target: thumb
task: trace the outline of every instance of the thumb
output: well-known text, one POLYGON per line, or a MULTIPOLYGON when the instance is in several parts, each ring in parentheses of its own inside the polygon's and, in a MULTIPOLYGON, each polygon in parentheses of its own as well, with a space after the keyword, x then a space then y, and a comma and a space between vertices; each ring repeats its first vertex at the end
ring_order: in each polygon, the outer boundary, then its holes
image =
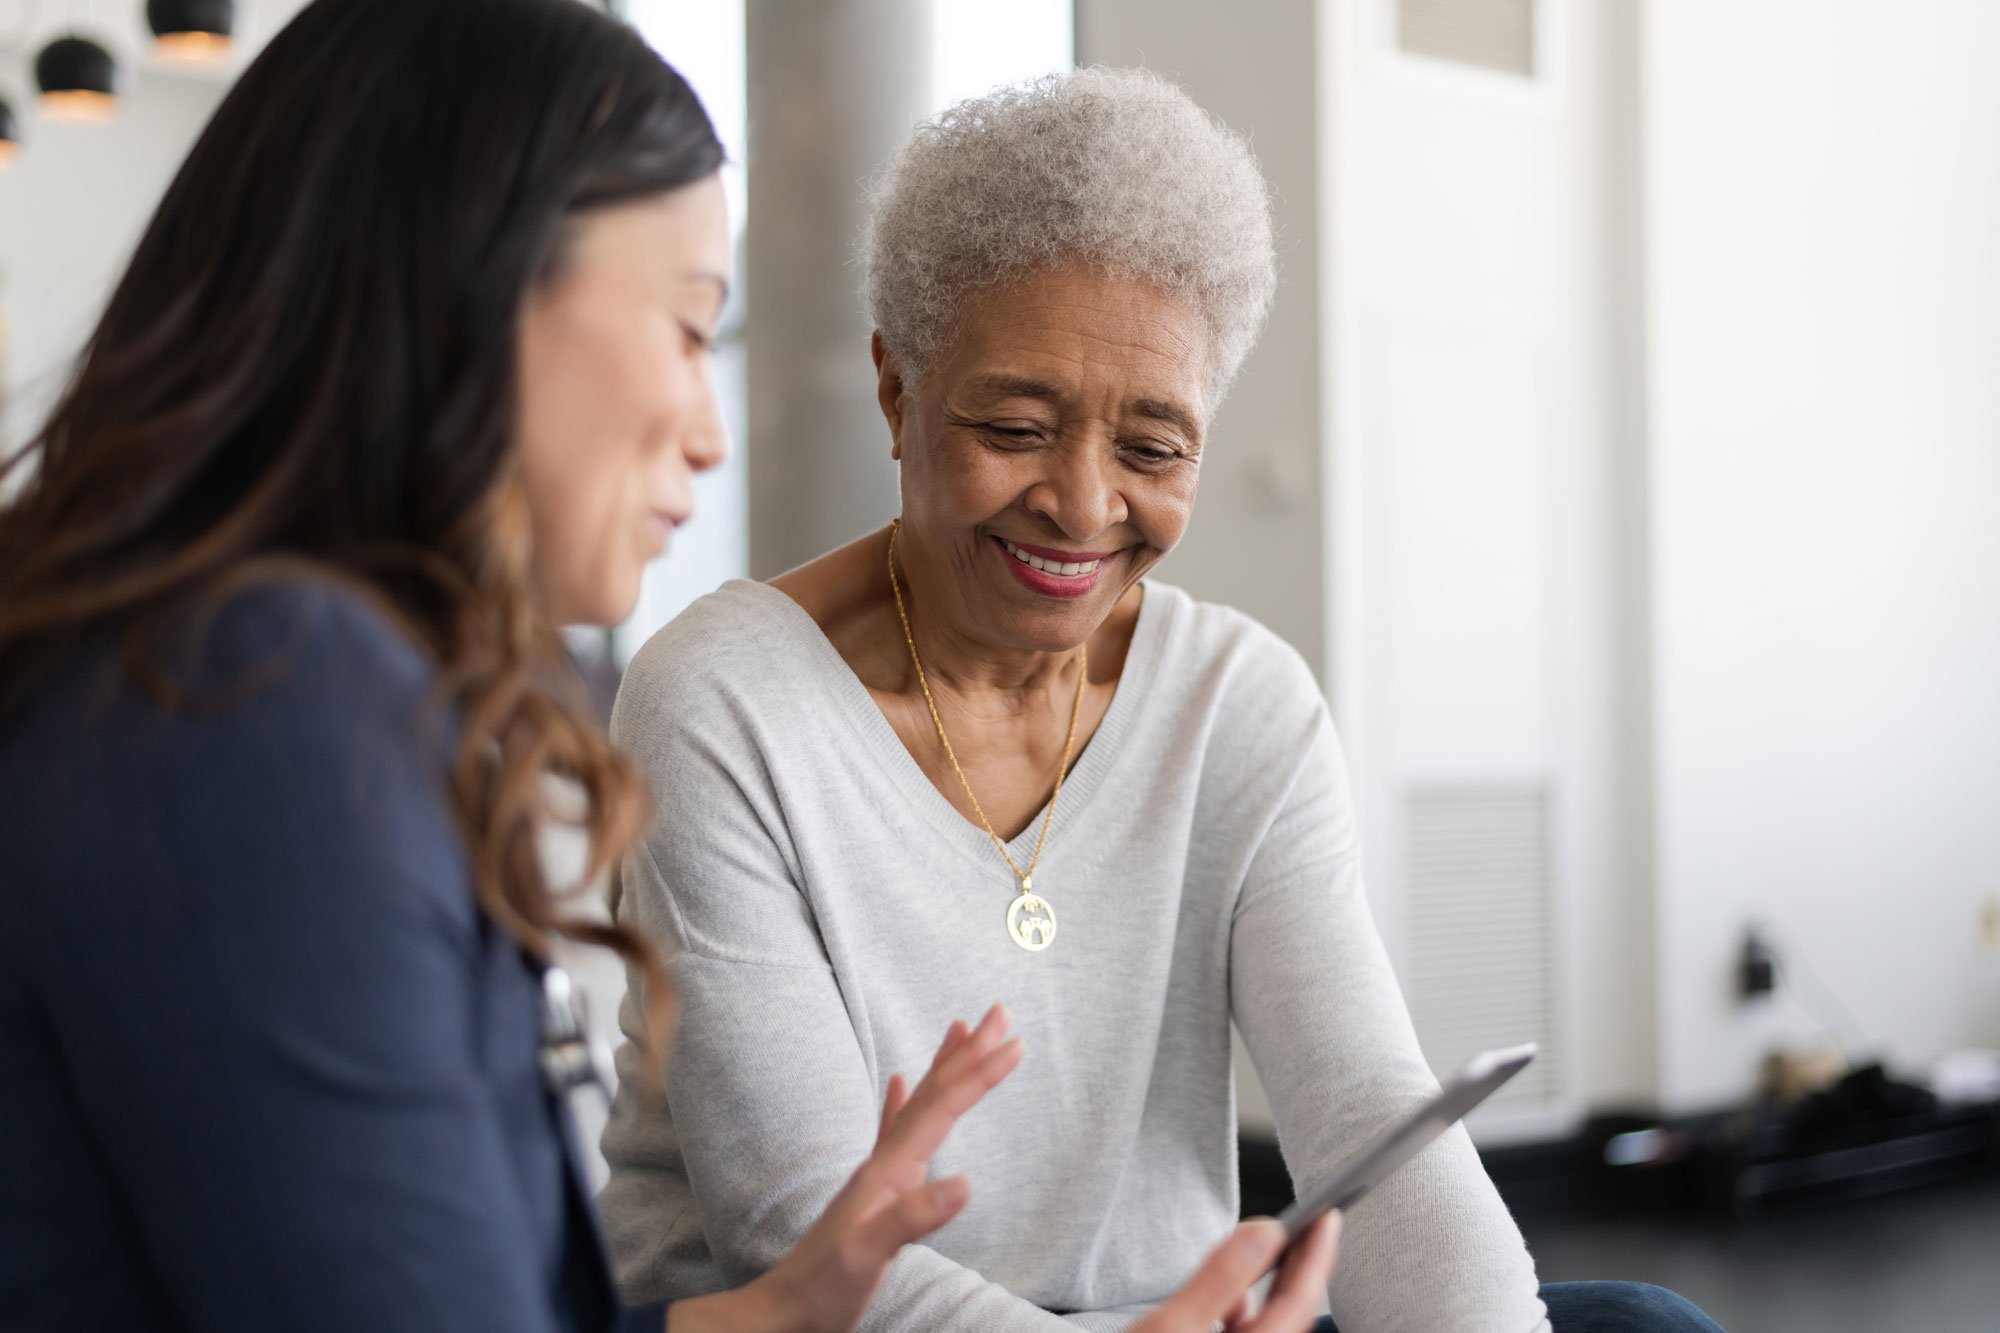
POLYGON ((1274 1220, 1262 1219, 1242 1224, 1214 1250, 1193 1277, 1160 1308, 1175 1315, 1202 1320, 1201 1328, 1229 1316, 1246 1290, 1270 1268, 1287 1241, 1282 1226, 1274 1220))

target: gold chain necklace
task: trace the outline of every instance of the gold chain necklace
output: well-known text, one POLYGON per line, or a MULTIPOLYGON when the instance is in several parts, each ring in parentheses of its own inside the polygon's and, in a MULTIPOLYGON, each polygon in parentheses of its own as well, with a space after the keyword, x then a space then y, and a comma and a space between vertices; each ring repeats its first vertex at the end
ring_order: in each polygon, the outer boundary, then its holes
POLYGON ((1069 766, 1088 675, 1087 643, 1081 647, 1078 684, 1055 786, 1031 863, 1025 871, 1017 864, 986 815, 958 761, 935 702, 919 657, 896 573, 895 552, 901 523, 899 518, 891 523, 888 553, 888 568, 892 591, 915 671, 940 742, 984 829, 1020 884, 1020 892, 1010 905, 1007 915, 1008 934, 1019 947, 1034 953, 1045 949, 1054 941, 1057 925, 1052 906, 1034 891, 1033 874, 1043 852, 1069 766))

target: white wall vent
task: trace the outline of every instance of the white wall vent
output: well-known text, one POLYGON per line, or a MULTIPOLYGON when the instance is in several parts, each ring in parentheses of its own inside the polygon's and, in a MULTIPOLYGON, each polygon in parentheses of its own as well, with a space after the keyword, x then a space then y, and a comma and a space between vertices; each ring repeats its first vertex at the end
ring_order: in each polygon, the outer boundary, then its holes
POLYGON ((1488 1103, 1493 1110, 1545 1107, 1556 1102, 1564 1086, 1551 874, 1550 803, 1545 783, 1538 781, 1423 785, 1407 791, 1404 806, 1404 865, 1408 912, 1403 984, 1426 1056, 1442 1077, 1479 1050, 1533 1040, 1541 1044, 1542 1056, 1488 1103))
POLYGON ((1537 0, 1396 0, 1396 46, 1403 54, 1470 66, 1487 71, 1530 79, 1537 77, 1537 0))

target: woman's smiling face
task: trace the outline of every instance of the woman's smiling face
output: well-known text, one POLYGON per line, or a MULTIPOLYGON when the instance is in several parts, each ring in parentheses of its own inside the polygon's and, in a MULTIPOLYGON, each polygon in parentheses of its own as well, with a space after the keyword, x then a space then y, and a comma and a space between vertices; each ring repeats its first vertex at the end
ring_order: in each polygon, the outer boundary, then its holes
POLYGON ((1076 269, 1035 272, 985 291, 966 304, 955 340, 919 386, 908 386, 877 341, 881 399, 902 468, 905 561, 930 566, 960 628, 1005 648, 1052 653, 1082 644, 1121 599, 1183 536, 1194 504, 1206 416, 1202 392, 1210 345, 1204 323, 1185 306, 1142 281, 1076 269))
POLYGON ((730 240, 721 182, 713 176, 673 192, 593 213, 577 222, 564 264, 528 301, 520 326, 519 475, 532 530, 534 576, 543 606, 560 624, 615 624, 632 613, 646 564, 664 553, 675 528, 693 514, 692 478, 722 462, 727 443, 710 368, 710 353, 730 277, 730 240))

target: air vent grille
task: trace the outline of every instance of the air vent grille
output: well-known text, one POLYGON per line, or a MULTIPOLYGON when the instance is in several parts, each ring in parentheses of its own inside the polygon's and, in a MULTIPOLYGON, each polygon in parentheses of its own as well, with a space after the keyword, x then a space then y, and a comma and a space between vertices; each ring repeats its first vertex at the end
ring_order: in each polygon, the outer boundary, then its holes
POLYGON ((1434 1069, 1445 1075, 1478 1051, 1533 1040, 1542 1046, 1542 1056, 1493 1099, 1494 1108, 1548 1105, 1560 1094, 1563 1061, 1556 1027, 1557 1001, 1550 861, 1549 803, 1545 784, 1537 781, 1426 786, 1410 790, 1405 805, 1405 877, 1409 915, 1404 980, 1418 1034, 1434 1069))
POLYGON ((1531 79, 1537 75, 1535 52, 1536 0, 1397 0, 1397 43, 1401 52, 1531 79))

